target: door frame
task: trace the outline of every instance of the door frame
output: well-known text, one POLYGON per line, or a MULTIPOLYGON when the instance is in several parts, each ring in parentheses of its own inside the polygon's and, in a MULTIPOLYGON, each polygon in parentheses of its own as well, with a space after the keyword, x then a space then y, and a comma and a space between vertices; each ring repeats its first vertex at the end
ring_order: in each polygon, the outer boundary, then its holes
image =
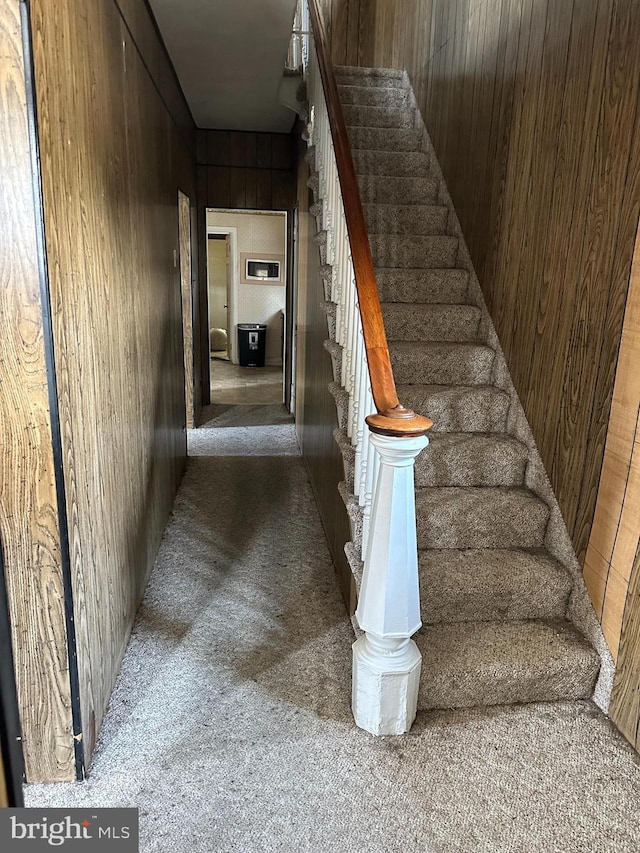
POLYGON ((285 339, 283 371, 284 391, 284 403, 290 413, 295 415, 296 379, 297 309, 298 246, 298 204, 286 212, 286 257, 287 271, 286 286, 287 290, 285 300, 285 339))
MULTIPOLYGON (((207 251, 206 262, 207 274, 206 278, 207 314, 207 340, 209 340, 210 328, 209 283, 208 240, 209 235, 222 235, 227 238, 229 249, 229 261, 227 269, 227 318, 228 350, 230 361, 234 364, 238 364, 237 343, 235 331, 238 322, 237 316, 238 268, 238 229, 234 226, 208 226, 206 231, 207 241, 207 251)), ((210 346, 209 348, 209 361, 210 359, 210 346)))
POLYGON ((184 368, 185 422, 186 429, 193 429, 195 425, 195 375, 194 352, 194 326, 192 270, 191 209, 190 197, 178 189, 178 268, 180 283, 182 317, 184 368))

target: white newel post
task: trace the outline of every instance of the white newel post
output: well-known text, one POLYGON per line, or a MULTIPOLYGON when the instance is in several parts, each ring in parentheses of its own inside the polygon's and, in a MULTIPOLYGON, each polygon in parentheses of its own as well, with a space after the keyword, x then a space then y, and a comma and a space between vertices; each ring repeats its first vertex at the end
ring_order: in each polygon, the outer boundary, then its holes
POLYGON ((414 489, 414 463, 417 456, 428 444, 427 436, 389 437, 371 432, 370 438, 379 455, 379 470, 372 506, 362 583, 355 617, 365 634, 353 644, 352 708, 356 724, 372 734, 402 734, 410 729, 416 714, 421 662, 420 652, 411 637, 421 627, 414 489))

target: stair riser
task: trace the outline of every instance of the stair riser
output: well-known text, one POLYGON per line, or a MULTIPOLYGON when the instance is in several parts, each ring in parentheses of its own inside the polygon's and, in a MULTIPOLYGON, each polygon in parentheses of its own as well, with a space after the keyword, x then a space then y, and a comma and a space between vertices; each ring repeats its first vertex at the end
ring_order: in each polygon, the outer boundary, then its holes
POLYGON ((550 592, 544 589, 544 598, 538 602, 542 591, 512 583, 509 590, 497 591, 490 584, 481 589, 474 587, 465 593, 458 590, 451 590, 438 584, 437 580, 425 576, 420 579, 422 588, 429 591, 430 598, 424 603, 421 617, 424 625, 480 620, 491 621, 509 621, 515 619, 548 619, 559 618, 565 613, 569 594, 555 594, 555 589, 550 592), (540 606, 533 608, 526 605, 533 600, 540 606))
POLYGON ((414 111, 409 109, 400 109, 384 107, 345 105, 343 109, 345 120, 348 127, 358 126, 365 127, 398 128, 413 128, 415 124, 414 111))
POLYGON ((430 665, 421 682, 418 705, 421 709, 484 706, 524 702, 584 699, 591 697, 599 667, 599 657, 569 623, 560 620, 547 622, 518 620, 510 622, 499 621, 444 624, 426 627, 415 637, 418 647, 430 665))
POLYGON ((477 340, 480 315, 479 309, 465 305, 449 305, 383 304, 383 318, 388 341, 420 341, 427 338, 432 342, 473 342, 477 340))
POLYGON ((423 415, 430 417, 435 422, 431 432, 466 432, 471 433, 500 432, 505 429, 509 403, 507 395, 490 388, 469 389, 465 388, 453 394, 449 389, 424 393, 419 386, 398 385, 398 394, 404 405, 423 415))
POLYGON ((376 89, 395 88, 403 92, 410 92, 402 78, 395 78, 379 75, 357 75, 352 73, 346 74, 337 73, 336 76, 336 81, 339 87, 346 86, 354 86, 367 89, 372 88, 376 89))
POLYGON ((413 206, 382 204, 365 205, 365 216, 369 234, 406 235, 426 236, 431 235, 446 235, 448 215, 447 209, 441 206, 413 206))
POLYGON ((418 700, 418 710, 423 711, 439 709, 467 708, 500 705, 579 700, 591 699, 597 676, 597 672, 590 661, 585 661, 581 669, 574 672, 573 682, 568 688, 566 675, 563 671, 545 677, 529 671, 525 666, 512 672, 509 678, 497 680, 490 671, 480 671, 476 674, 468 673, 464 684, 459 686, 455 683, 461 676, 458 671, 437 679, 422 678, 418 700))
POLYGON ((561 566, 544 554, 539 555, 520 551, 459 551, 455 549, 448 551, 420 551, 420 586, 424 593, 422 600, 422 618, 424 625, 433 624, 480 621, 504 621, 526 619, 562 619, 565 615, 571 588, 571 579, 561 566))
POLYGON ((468 274, 465 270, 446 269, 409 271, 379 268, 375 271, 380 297, 383 302, 457 304, 465 302, 468 288, 468 274))
POLYGON ((409 177, 413 178, 426 176, 429 168, 429 160, 426 154, 416 151, 393 152, 385 151, 368 151, 364 149, 353 149, 352 154, 357 174, 364 176, 375 175, 409 177))
POLYGON ((395 129, 354 127, 348 129, 349 139, 352 147, 356 149, 408 152, 413 152, 419 150, 419 137, 417 131, 410 129, 395 129))
POLYGON ((490 380, 494 355, 493 351, 480 347, 445 344, 422 350, 418 347, 408 351, 392 344, 390 348, 392 365, 396 382, 400 384, 415 382, 428 385, 486 385, 490 380))
POLYGON ((416 497, 418 543, 419 549, 442 548, 531 548, 542 547, 549 514, 548 506, 529 497, 526 493, 513 490, 469 490, 459 494, 457 489, 428 489, 418 491, 416 497))
POLYGON ((343 105, 350 105, 398 108, 408 106, 410 95, 409 91, 396 87, 385 88, 379 87, 347 86, 340 84, 339 89, 340 100, 343 105))
POLYGON ((455 266, 458 248, 458 238, 443 236, 409 237, 398 235, 379 235, 375 234, 370 236, 370 244, 374 266, 386 268, 445 268, 455 266))
POLYGON ((438 186, 435 180, 427 178, 408 178, 396 177, 368 176, 358 178, 361 200, 363 204, 377 203, 382 204, 410 205, 414 204, 427 205, 437 204, 438 186))
POLYGON ((460 441, 453 444, 439 442, 436 434, 431 446, 417 458, 415 468, 415 479, 416 487, 456 486, 465 487, 475 487, 522 486, 524 482, 527 449, 522 445, 497 439, 481 439, 460 441))

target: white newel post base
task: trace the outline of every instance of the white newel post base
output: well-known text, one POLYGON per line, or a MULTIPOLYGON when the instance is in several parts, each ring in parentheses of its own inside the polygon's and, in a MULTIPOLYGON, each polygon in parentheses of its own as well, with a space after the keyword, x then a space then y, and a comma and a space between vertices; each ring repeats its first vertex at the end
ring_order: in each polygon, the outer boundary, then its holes
POLYGON ((410 729, 416 714, 421 664, 421 655, 411 637, 421 626, 413 470, 415 458, 428 443, 425 436, 398 438, 371 433, 371 441, 379 453, 380 467, 374 494, 363 576, 356 617, 365 635, 353 644, 352 705, 355 722, 358 726, 376 735, 405 733, 410 729))
POLYGON ((355 722, 361 728, 375 735, 402 734, 409 731, 416 716, 418 692, 422 659, 417 647, 412 639, 396 640, 387 640, 366 634, 353 644, 352 704, 355 722))

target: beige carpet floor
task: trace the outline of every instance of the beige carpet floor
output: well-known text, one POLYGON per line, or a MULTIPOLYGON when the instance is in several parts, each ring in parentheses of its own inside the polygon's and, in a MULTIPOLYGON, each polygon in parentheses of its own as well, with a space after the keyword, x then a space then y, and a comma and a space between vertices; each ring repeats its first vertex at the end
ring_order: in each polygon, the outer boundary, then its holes
POLYGON ((323 533, 290 420, 282 406, 260 406, 208 408, 201 428, 190 435, 191 458, 134 629, 88 779, 83 783, 27 786, 28 806, 139 806, 142 851, 258 853, 265 851, 350 851, 361 853, 444 853, 485 851, 635 853, 640 850, 640 765, 637 757, 591 702, 572 702, 423 714, 406 738, 375 738, 353 727, 349 704, 351 627, 339 594, 323 533))

